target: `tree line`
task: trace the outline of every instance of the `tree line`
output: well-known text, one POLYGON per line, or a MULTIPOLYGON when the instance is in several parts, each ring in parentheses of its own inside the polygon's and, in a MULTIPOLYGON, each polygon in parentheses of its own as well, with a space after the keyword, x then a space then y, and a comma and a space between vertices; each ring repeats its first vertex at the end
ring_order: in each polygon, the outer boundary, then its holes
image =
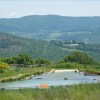
MULTIPOLYGON (((12 57, 4 58, 0 58, 0 67, 1 69, 6 68, 10 67, 9 66, 8 64, 21 64, 26 65, 41 64, 50 64, 55 62, 53 62, 43 58, 31 59, 33 58, 29 55, 25 54, 20 54, 20 55, 12 57)), ((90 57, 85 53, 78 51, 76 51, 72 53, 65 57, 60 61, 58 62, 60 63, 73 62, 81 64, 93 64, 94 62, 92 58, 90 57)))

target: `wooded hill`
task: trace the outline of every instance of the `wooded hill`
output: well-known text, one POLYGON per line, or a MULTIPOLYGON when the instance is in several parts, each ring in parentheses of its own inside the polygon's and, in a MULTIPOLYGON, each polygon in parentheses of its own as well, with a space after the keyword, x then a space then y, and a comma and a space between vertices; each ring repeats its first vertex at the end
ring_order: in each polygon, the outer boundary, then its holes
POLYGON ((65 56, 63 55, 67 55, 68 53, 68 51, 63 50, 59 47, 55 45, 49 44, 47 43, 49 42, 36 40, 35 39, 31 39, 23 38, 11 35, 6 34, 4 33, 0 33, 0 57, 5 57, 14 56, 22 53, 23 54, 28 54, 32 55, 33 58, 37 58, 41 57, 56 61, 57 60, 59 60, 65 56))
POLYGON ((86 44, 82 42, 78 42, 76 41, 72 42, 68 41, 64 42, 60 41, 43 41, 32 39, 18 37, 16 36, 3 33, 0 33, 0 57, 4 57, 15 56, 19 54, 27 54, 32 55, 33 58, 45 58, 49 60, 56 61, 58 61, 64 58, 64 57, 70 53, 79 50, 77 51, 82 51, 88 53, 94 60, 99 61, 100 61, 100 56, 99 51, 100 51, 98 46, 99 44, 98 45, 94 44, 95 45, 91 44, 86 44), (92 48, 96 48, 94 49, 92 48), (77 44, 79 45, 76 45, 77 44), (97 51, 96 49, 97 48, 97 51))
POLYGON ((41 39, 46 40, 55 39, 60 40, 58 39, 65 40, 77 40, 95 43, 96 42, 100 43, 100 17, 70 17, 54 15, 33 15, 29 16, 26 16, 19 18, 0 19, 0 32, 5 32, 10 34, 14 34, 18 36, 27 37, 37 39, 41 39))

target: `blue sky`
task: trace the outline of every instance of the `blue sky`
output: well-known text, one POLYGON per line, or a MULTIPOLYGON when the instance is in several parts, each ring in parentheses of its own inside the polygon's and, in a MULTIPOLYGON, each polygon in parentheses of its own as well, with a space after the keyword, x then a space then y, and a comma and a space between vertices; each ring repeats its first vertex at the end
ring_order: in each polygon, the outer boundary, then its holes
POLYGON ((65 16, 100 16, 100 0, 0 0, 0 18, 11 18, 24 16, 29 15, 44 15, 53 14, 65 16))

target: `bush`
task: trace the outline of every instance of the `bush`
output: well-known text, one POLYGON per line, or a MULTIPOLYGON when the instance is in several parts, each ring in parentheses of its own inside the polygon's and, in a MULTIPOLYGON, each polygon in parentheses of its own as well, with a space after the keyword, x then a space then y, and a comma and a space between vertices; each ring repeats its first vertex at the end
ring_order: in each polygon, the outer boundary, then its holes
POLYGON ((49 64, 52 63, 48 60, 41 58, 39 58, 35 60, 35 64, 49 64))
POLYGON ((4 73, 4 70, 2 69, 0 69, 0 73, 4 73))
POLYGON ((5 69, 9 67, 10 66, 6 63, 2 62, 0 62, 0 67, 1 69, 5 69))

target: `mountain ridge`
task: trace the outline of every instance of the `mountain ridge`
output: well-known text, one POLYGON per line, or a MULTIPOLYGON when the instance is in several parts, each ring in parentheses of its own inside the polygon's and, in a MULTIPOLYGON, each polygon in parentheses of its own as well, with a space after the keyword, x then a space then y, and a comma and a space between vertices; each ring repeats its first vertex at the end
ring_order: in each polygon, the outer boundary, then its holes
POLYGON ((44 39, 50 40, 49 36, 50 37, 51 36, 54 37, 50 39, 54 39, 69 40, 71 38, 77 40, 79 40, 91 42, 93 41, 98 42, 99 41, 98 36, 100 37, 100 17, 95 16, 91 17, 72 17, 68 16, 50 15, 32 15, 30 16, 26 16, 18 18, 2 19, 0 19, 0 30, 1 32, 5 32, 10 34, 14 34, 18 36, 33 38, 37 39, 41 39, 46 40, 44 39), (55 36, 54 35, 55 33, 59 33, 55 36), (92 38, 97 38, 97 41, 95 41, 95 39, 92 38), (89 38, 90 34, 92 37, 89 38), (76 36, 81 35, 78 37, 76 36), (86 38, 87 40, 84 39, 86 38), (77 38, 74 38, 75 37, 77 38))

